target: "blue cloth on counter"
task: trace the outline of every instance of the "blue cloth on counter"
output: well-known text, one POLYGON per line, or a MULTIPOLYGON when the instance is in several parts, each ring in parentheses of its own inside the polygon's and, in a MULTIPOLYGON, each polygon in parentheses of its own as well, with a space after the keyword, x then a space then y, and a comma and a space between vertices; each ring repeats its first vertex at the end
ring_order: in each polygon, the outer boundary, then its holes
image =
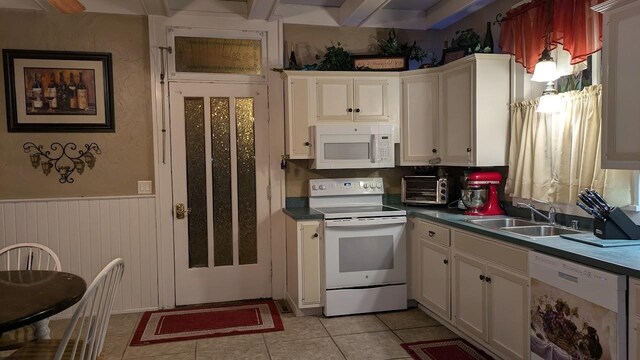
POLYGON ((588 244, 600 247, 611 247, 634 246, 640 246, 640 240, 616 239, 603 239, 599 238, 593 234, 586 233, 588 234, 561 234, 560 237, 571 240, 577 241, 588 244))

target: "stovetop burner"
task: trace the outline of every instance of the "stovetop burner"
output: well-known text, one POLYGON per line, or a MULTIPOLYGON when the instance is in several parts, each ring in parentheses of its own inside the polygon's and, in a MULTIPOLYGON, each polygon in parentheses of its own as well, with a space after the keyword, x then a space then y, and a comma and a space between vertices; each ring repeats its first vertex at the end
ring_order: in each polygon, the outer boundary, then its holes
POLYGON ((325 207, 313 208, 315 210, 324 214, 326 219, 331 219, 349 217, 353 218, 356 217, 370 217, 393 216, 405 216, 407 211, 384 205, 359 205, 357 206, 325 207))

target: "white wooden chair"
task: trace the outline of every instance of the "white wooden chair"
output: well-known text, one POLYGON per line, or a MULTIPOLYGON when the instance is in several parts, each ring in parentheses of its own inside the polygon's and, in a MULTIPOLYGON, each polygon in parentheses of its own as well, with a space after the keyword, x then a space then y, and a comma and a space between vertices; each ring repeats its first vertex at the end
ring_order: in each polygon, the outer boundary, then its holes
POLYGON ((49 247, 36 243, 19 243, 0 249, 0 270, 44 270, 61 271, 61 264, 57 255, 49 247))
POLYGON ((39 340, 28 344, 11 355, 8 359, 51 359, 55 360, 70 359, 95 360, 101 353, 115 296, 124 271, 124 263, 122 259, 118 258, 108 264, 95 278, 78 304, 61 340, 39 340))
MULTIPOLYGON (((61 264, 59 259, 55 252, 48 247, 37 243, 19 243, 0 249, 0 270, 42 270, 61 271, 61 264)), ((0 349, 10 349, 19 347, 26 341, 30 341, 30 333, 23 331, 16 331, 7 336, 14 337, 9 343, 0 342, 0 349)), ((49 322, 49 318, 33 323, 34 334, 37 339, 49 339, 50 335, 49 322)))

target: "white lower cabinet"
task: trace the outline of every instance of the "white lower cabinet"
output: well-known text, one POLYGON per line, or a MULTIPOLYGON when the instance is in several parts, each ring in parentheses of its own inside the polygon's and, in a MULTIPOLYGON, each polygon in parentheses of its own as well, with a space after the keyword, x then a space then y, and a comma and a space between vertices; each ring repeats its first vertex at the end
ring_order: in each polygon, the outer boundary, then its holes
POLYGON ((527 250, 510 246, 465 232, 452 230, 453 262, 453 300, 454 304, 453 313, 456 327, 479 341, 484 342, 489 349, 508 359, 529 359, 528 324, 528 300, 529 288, 527 250))
POLYGON ((513 359, 529 359, 528 327, 529 323, 528 308, 529 278, 514 272, 500 267, 487 264, 487 279, 486 293, 487 297, 488 341, 493 348, 513 359))
POLYGON ((628 359, 640 359, 640 284, 640 279, 629 277, 629 287, 628 326, 628 359))
POLYGON ((296 307, 296 314, 300 309, 321 307, 321 280, 323 236, 321 222, 319 221, 297 221, 287 216, 286 224, 287 240, 287 296, 291 304, 296 307))
POLYGON ((416 265, 415 270, 418 275, 414 283, 415 289, 414 294, 415 300, 445 320, 451 320, 451 295, 450 287, 451 283, 449 262, 450 254, 450 229, 422 220, 415 220, 410 235, 415 244, 413 249, 416 253, 415 258, 416 265))
POLYGON ((486 291, 484 270, 485 264, 478 259, 471 256, 467 256, 462 253, 456 253, 454 256, 454 266, 455 278, 454 282, 455 312, 455 323, 458 328, 468 333, 486 341, 487 316, 486 315, 486 291))

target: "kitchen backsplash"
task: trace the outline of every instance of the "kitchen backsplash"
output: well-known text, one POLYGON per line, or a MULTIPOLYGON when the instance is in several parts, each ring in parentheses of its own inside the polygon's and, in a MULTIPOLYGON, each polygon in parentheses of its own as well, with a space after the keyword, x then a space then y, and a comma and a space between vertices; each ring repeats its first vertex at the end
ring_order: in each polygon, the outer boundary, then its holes
POLYGON ((385 194, 400 194, 401 190, 401 180, 404 175, 411 175, 413 172, 411 167, 398 167, 386 169, 310 169, 311 160, 289 160, 287 164, 286 175, 286 197, 309 197, 308 180, 312 179, 327 178, 371 177, 382 177, 384 182, 385 189, 385 194))
MULTIPOLYGON (((322 178, 376 177, 383 177, 385 188, 385 194, 401 194, 401 181, 403 176, 421 173, 431 174, 435 175, 437 167, 426 167, 422 168, 396 166, 395 168, 383 169, 310 169, 312 160, 289 160, 287 164, 286 175, 286 197, 308 197, 308 180, 322 178)), ((455 192, 451 193, 451 201, 456 200, 459 194, 459 183, 460 179, 467 167, 444 167, 448 175, 451 179, 454 185, 455 192)), ((473 171, 497 171, 503 174, 503 184, 500 188, 499 196, 501 200, 505 200, 504 190, 504 183, 507 173, 507 167, 495 167, 491 168, 472 168, 473 171)))

